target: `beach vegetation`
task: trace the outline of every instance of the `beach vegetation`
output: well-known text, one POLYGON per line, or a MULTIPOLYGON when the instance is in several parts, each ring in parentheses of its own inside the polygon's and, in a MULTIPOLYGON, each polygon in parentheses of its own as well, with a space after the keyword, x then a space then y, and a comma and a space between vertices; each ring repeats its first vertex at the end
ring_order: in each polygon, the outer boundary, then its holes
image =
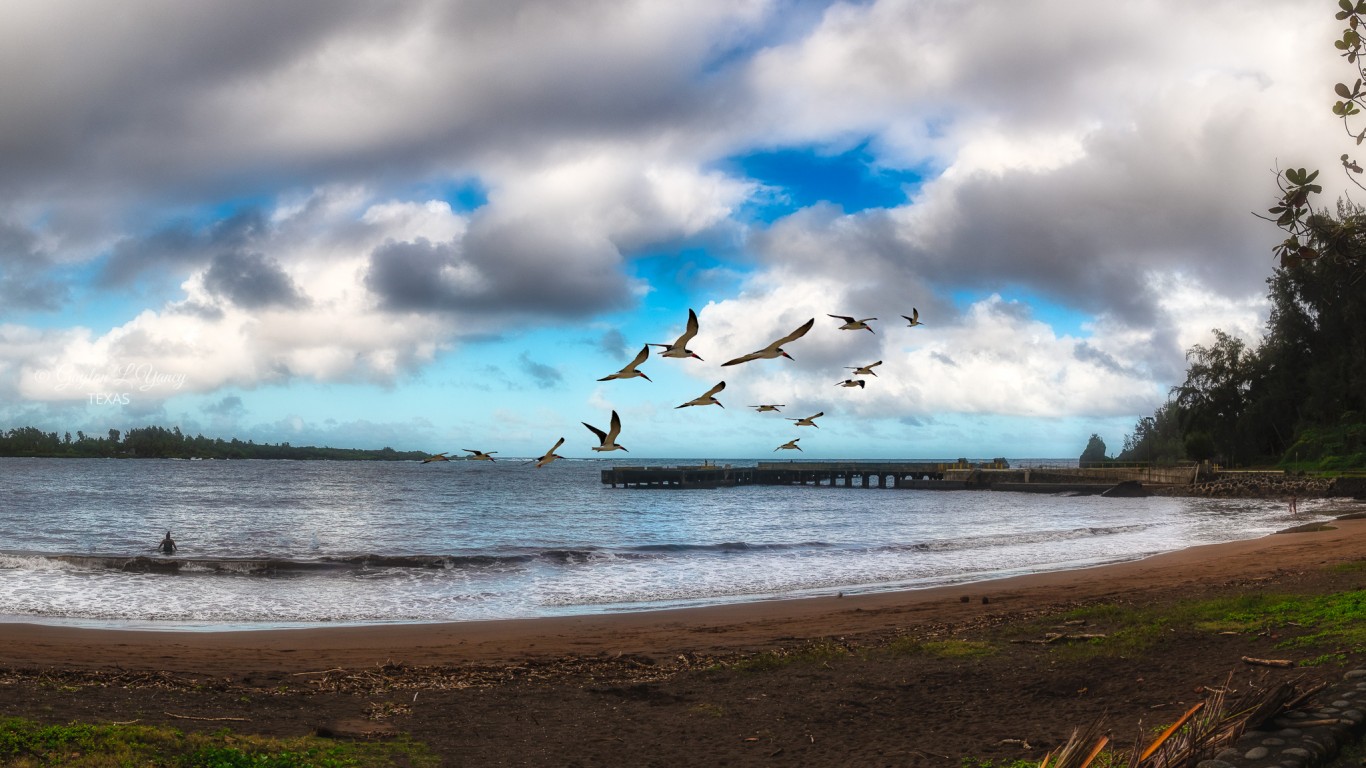
MULTIPOLYGON (((1133 655, 1151 647, 1167 632, 1183 628, 1208 633, 1265 633, 1284 636, 1276 646, 1285 649, 1332 649, 1328 656, 1348 652, 1366 652, 1366 589, 1318 596, 1285 594, 1248 594, 1227 598, 1185 602, 1159 609, 1108 604, 1080 608, 1066 614, 1066 618, 1107 627, 1106 637, 1090 639, 1086 642, 1056 646, 1059 652, 1073 658, 1133 655)), ((1324 656, 1314 663, 1328 663, 1324 656)))
POLYGON ((1343 653, 1328 653, 1310 659, 1306 659, 1299 662, 1299 666, 1306 667, 1323 666, 1327 665, 1340 666, 1345 666, 1348 661, 1347 655, 1343 653))
POLYGON ((135 765, 174 768, 349 768, 353 766, 435 766, 440 762, 422 745, 403 738, 379 743, 339 742, 313 737, 281 739, 244 735, 225 730, 209 733, 184 733, 176 729, 134 724, 105 724, 71 723, 63 725, 46 725, 19 718, 0 719, 0 764, 22 768, 59 765, 77 768, 100 768, 135 765))

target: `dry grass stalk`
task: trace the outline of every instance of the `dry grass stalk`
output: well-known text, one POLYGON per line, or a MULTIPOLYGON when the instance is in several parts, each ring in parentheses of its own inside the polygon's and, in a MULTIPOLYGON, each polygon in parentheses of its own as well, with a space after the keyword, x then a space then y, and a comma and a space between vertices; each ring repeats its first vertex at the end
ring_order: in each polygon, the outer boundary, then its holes
POLYGON ((1220 688, 1207 688, 1206 699, 1192 708, 1130 762, 1131 768, 1191 768, 1234 742, 1249 728, 1256 728, 1308 698, 1308 693, 1300 693, 1295 683, 1285 682, 1265 687, 1253 685, 1241 696, 1231 699, 1231 674, 1229 681, 1220 688))
POLYGON ((1197 712, 1205 706, 1205 702, 1201 701, 1191 708, 1160 734, 1140 755, 1136 765, 1140 765, 1149 758, 1176 732, 1197 712))
POLYGON ((1067 742, 1056 753, 1056 758, 1052 752, 1041 762, 1039 768, 1087 768, 1098 757, 1108 741, 1108 737, 1103 731, 1103 718, 1099 718, 1085 728, 1074 730, 1067 742))

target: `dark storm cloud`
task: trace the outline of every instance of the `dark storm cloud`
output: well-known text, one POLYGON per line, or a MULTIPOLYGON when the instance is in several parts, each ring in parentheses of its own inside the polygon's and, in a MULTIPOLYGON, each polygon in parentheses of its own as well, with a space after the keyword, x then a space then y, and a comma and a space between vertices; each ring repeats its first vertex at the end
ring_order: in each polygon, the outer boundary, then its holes
POLYGON ((499 310, 559 316, 581 316, 623 307, 629 302, 629 284, 617 267, 621 259, 609 245, 575 249, 570 239, 541 236, 534 226, 498 228, 474 228, 461 243, 433 243, 425 239, 386 243, 372 253, 364 284, 379 298, 382 307, 396 311, 468 311, 499 310))
POLYGON ((204 286, 210 293, 229 300, 238 306, 248 309, 256 309, 270 307, 297 307, 308 303, 293 281, 275 260, 254 252, 226 252, 214 257, 204 277, 204 286))
POLYGON ((538 389, 553 389, 563 384, 563 375, 554 367, 532 360, 527 352, 523 352, 519 358, 520 367, 524 373, 531 377, 538 389))
POLYGON ((98 278, 99 284, 104 287, 119 287, 129 284, 145 273, 169 268, 177 273, 186 272, 207 263, 215 255, 227 250, 240 250, 260 241, 268 235, 268 223, 260 210, 252 209, 237 213, 206 228, 197 229, 186 223, 175 224, 143 237, 123 239, 115 245, 98 278))
POLYGON ((459 260, 455 248, 449 244, 434 244, 424 238, 412 242, 389 242, 373 251, 365 278, 366 287, 379 297, 383 307, 396 311, 426 311, 457 308, 468 292, 444 273, 457 267, 459 260))
POLYGON ((35 310, 56 311, 69 299, 69 289, 49 276, 53 266, 49 257, 40 251, 35 234, 24 228, 0 220, 0 318, 8 310, 35 310))

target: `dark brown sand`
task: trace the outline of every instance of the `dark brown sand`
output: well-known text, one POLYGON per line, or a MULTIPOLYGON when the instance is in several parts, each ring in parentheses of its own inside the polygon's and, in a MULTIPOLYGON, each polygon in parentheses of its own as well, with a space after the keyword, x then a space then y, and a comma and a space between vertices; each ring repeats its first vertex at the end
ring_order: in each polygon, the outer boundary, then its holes
MULTIPOLYGON (((450 765, 959 765, 960 758, 1038 758, 1078 726, 1106 712, 1119 738, 1136 734, 1139 721, 1159 724, 1206 685, 1248 685, 1264 671, 1241 662, 1242 656, 1297 658, 1278 646, 1280 632, 1232 635, 1181 630, 1154 646, 1085 662, 1065 647, 1009 642, 1042 637, 1074 606, 1102 603, 1163 607, 1185 599, 1277 592, 1318 594, 1366 587, 1366 570, 1339 566, 1366 559, 1366 520, 1333 520, 1331 528, 1190 549, 1121 564, 935 589, 617 615, 443 624, 235 632, 129 632, 0 622, 0 714, 48 721, 129 721, 285 735, 319 732, 353 738, 382 738, 405 732, 433 747, 450 765), (990 644, 994 654, 961 658, 906 650, 914 642, 950 639, 990 644), (798 655, 783 664, 772 653, 739 668, 734 662, 775 650, 798 655)), ((1341 665, 1271 671, 1272 676, 1336 677, 1341 665)))

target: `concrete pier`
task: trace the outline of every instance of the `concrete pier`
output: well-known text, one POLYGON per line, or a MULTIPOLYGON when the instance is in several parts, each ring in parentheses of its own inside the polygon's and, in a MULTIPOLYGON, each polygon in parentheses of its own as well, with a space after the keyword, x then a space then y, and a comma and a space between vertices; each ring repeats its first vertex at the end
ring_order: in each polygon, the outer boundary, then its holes
POLYGON ((759 462, 753 467, 709 464, 669 467, 647 467, 619 466, 601 471, 601 483, 617 487, 650 488, 712 488, 745 485, 795 485, 825 487, 893 488, 925 490, 1001 490, 1047 493, 1098 493, 1125 481, 1149 485, 1185 485, 1195 482, 1195 467, 1154 468, 1145 466, 1081 468, 1075 467, 1011 468, 1004 459, 973 463, 960 459, 953 461, 893 462, 759 462))

